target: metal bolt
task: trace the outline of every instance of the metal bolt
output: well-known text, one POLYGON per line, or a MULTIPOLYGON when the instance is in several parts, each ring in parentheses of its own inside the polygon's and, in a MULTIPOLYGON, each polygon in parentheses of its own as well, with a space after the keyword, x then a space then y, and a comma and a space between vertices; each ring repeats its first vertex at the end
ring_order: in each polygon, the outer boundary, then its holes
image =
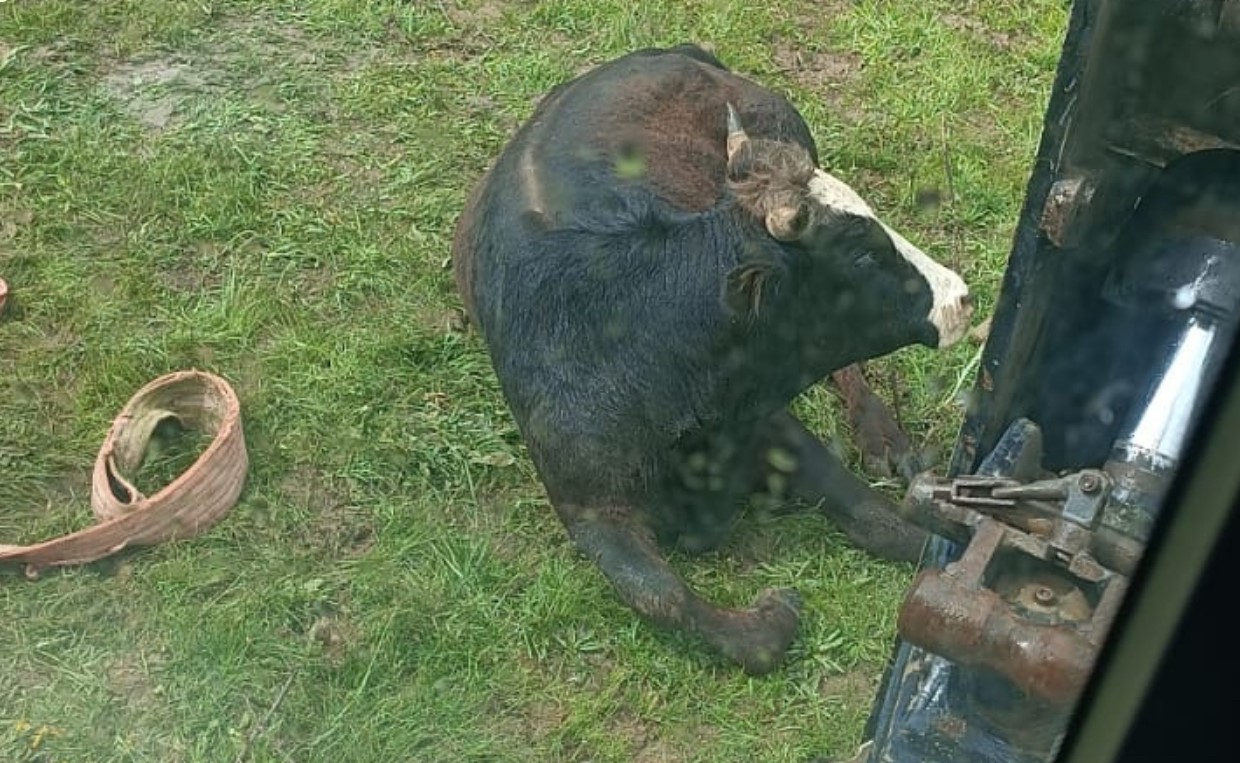
POLYGON ((1095 493, 1101 486, 1101 482, 1098 476, 1093 473, 1087 472, 1080 475, 1078 482, 1078 486, 1083 493, 1095 493))
POLYGON ((1038 604, 1045 605, 1049 605, 1054 603, 1056 599, 1055 592, 1049 587, 1045 586, 1039 586, 1034 590, 1033 597, 1038 604))

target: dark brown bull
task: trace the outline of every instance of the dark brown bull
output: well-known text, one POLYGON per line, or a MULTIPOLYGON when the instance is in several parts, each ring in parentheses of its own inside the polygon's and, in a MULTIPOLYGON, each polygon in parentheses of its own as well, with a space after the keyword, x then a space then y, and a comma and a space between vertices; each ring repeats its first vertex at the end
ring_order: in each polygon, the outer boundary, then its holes
POLYGON ((748 610, 719 608, 694 593, 660 556, 659 543, 700 552, 724 539, 747 496, 777 482, 788 486, 787 494, 823 508, 855 543, 883 557, 908 560, 919 554, 924 534, 897 518, 889 503, 849 472, 786 408, 797 394, 836 370, 916 342, 940 348, 962 337, 972 313, 966 285, 882 223, 850 187, 817 167, 816 146, 800 114, 785 98, 728 71, 713 55, 688 45, 629 54, 553 89, 519 131, 475 190, 458 224, 453 248, 457 284, 473 322, 483 335, 503 391, 551 502, 576 546, 595 561, 624 601, 653 622, 694 632, 754 674, 777 665, 797 630, 799 599, 792 590, 765 590, 748 610))

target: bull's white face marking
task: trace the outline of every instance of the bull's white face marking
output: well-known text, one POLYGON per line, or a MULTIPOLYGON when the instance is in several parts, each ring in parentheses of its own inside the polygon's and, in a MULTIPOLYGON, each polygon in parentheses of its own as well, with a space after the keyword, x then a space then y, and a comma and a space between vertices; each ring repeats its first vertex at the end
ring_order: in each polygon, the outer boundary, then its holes
POLYGON ((859 216, 872 218, 876 217, 873 211, 865 201, 848 185, 821 169, 817 169, 809 183, 809 192, 811 197, 828 208, 859 216))
POLYGON ((876 220, 889 235, 900 255, 918 271, 931 287, 932 305, 928 318, 938 331, 940 348, 948 347, 962 338, 967 331, 972 317, 972 307, 968 287, 959 275, 938 263, 876 217, 869 205, 848 185, 819 168, 809 183, 810 196, 825 207, 843 212, 876 220))

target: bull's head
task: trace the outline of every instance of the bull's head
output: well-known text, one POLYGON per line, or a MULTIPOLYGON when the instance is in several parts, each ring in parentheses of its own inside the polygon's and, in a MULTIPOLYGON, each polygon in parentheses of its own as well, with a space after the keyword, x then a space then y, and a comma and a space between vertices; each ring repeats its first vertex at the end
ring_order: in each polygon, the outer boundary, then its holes
POLYGON ((772 247, 754 247, 754 256, 741 264, 729 277, 728 296, 733 305, 747 312, 788 309, 785 319, 798 321, 797 332, 812 331, 824 339, 850 346, 843 352, 857 359, 879 355, 911 343, 946 348, 966 333, 972 316, 971 296, 961 276, 937 263, 881 221, 852 188, 815 165, 808 151, 801 144, 748 137, 734 108, 728 104, 727 121, 728 183, 739 205, 764 225, 768 234, 779 243, 779 261, 771 261, 772 247))

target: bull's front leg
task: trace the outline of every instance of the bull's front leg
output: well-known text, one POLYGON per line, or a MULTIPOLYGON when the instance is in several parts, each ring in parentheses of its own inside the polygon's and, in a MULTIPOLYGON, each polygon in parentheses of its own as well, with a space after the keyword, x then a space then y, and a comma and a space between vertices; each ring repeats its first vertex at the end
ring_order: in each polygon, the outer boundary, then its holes
POLYGON ((925 531, 899 517, 893 502, 852 473, 826 445, 786 409, 770 417, 758 430, 755 453, 763 470, 765 486, 776 480, 785 483, 788 495, 821 509, 833 520, 854 544, 882 558, 898 561, 918 561, 928 536, 925 531))
POLYGON ((790 589, 770 589, 763 591, 749 609, 735 610, 716 607, 694 593, 659 553, 652 533, 634 520, 631 510, 624 507, 557 507, 570 536, 578 548, 598 566, 623 601, 645 618, 659 625, 696 634, 720 652, 741 665, 746 672, 756 675, 767 673, 778 665, 794 637, 799 619, 800 597, 790 589))

